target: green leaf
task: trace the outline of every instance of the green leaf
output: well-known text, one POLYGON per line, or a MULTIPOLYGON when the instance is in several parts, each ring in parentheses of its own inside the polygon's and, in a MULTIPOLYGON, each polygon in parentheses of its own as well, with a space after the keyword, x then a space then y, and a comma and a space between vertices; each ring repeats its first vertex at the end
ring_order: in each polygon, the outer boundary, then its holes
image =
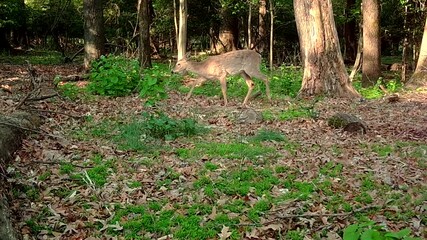
POLYGON ((381 237, 381 233, 377 230, 373 229, 366 229, 362 234, 360 238, 362 240, 380 240, 385 239, 381 237))
POLYGON ((401 239, 407 236, 409 236, 409 235, 411 231, 411 230, 407 228, 402 230, 401 230, 398 232, 389 232, 385 234, 385 237, 389 237, 399 239, 401 239))
POLYGON ((358 240, 360 236, 360 235, 357 231, 359 227, 357 224, 352 224, 354 225, 350 225, 344 229, 343 240, 358 240))

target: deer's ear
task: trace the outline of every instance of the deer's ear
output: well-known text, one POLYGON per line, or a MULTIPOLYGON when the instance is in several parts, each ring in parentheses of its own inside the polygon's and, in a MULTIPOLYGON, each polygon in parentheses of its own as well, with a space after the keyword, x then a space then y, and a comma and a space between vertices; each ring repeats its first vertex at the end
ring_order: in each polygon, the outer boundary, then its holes
POLYGON ((184 58, 186 59, 190 57, 191 53, 192 52, 188 52, 186 53, 184 58))

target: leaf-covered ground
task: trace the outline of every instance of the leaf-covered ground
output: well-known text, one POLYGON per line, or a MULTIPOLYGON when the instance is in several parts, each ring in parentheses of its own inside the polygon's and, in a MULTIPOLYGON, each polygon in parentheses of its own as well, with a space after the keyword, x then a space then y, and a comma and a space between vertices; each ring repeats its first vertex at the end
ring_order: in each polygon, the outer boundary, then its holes
MULTIPOLYGON (((81 96, 73 100, 57 97, 32 103, 44 120, 41 130, 27 138, 8 171, 13 187, 13 208, 17 228, 29 239, 342 239, 345 228, 350 235, 349 224, 363 232, 374 231, 392 234, 408 228, 411 236, 426 240, 427 204, 427 92, 401 93, 399 101, 389 101, 385 98, 358 102, 342 99, 300 100, 277 97, 272 104, 266 102, 264 96, 252 100, 250 106, 262 118, 262 122, 246 120, 247 110, 240 107, 242 98, 232 97, 228 106, 223 108, 218 86, 216 97, 197 95, 187 101, 183 100, 185 93, 174 91, 169 92, 169 97, 154 107, 144 107, 144 100, 136 96, 114 98, 91 96, 81 96), (326 119, 339 111, 358 116, 368 125, 367 134, 351 134, 329 127, 326 119)), ((0 93, 1 111, 8 114, 25 94, 27 74, 24 66, 1 64, 0 82, 4 90, 0 93)), ((54 91, 53 79, 56 74, 68 75, 76 72, 76 65, 60 66, 35 66, 45 81, 45 88, 54 91)))

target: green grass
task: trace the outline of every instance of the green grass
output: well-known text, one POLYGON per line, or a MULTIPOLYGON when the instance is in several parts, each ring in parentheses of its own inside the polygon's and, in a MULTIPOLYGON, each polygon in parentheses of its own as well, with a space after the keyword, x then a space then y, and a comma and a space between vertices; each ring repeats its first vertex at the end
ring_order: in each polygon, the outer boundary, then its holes
POLYGON ((30 62, 30 64, 37 65, 56 65, 63 64, 63 60, 64 60, 61 53, 54 51, 38 50, 34 50, 32 51, 24 53, 26 54, 18 55, 12 55, 6 54, 4 53, 0 54, 0 62, 5 63, 20 65, 25 65, 27 64, 26 60, 30 62))
MULTIPOLYGON (((224 214, 218 214, 212 219, 203 219, 203 215, 211 213, 212 209, 209 205, 194 205, 190 207, 183 205, 179 205, 175 208, 167 210, 160 209, 166 203, 160 203, 152 202, 145 205, 131 205, 117 210, 115 217, 111 220, 112 224, 117 222, 123 226, 123 232, 126 239, 138 239, 148 233, 152 234, 156 238, 173 233, 175 239, 211 239, 217 235, 221 230, 223 226, 233 226, 239 223, 238 219, 234 219, 224 214)), ((231 239, 238 239, 241 237, 236 230, 233 230, 231 239)))
POLYGON ((378 99, 382 97, 386 94, 382 89, 381 91, 380 85, 384 87, 387 91, 388 93, 392 93, 397 92, 403 88, 403 86, 399 79, 387 80, 382 79, 384 78, 380 78, 374 86, 368 87, 362 87, 361 82, 360 80, 353 82, 353 84, 356 89, 364 98, 369 99, 378 99))
POLYGON ((341 175, 343 167, 343 165, 339 163, 332 162, 328 162, 323 166, 321 167, 320 172, 322 174, 331 177, 337 177, 341 175))
POLYGON ((205 128, 199 124, 193 119, 188 118, 184 119, 174 119, 169 117, 162 113, 158 113, 156 114, 143 114, 142 118, 137 118, 130 122, 119 127, 119 133, 114 137, 114 141, 119 145, 121 149, 128 150, 133 150, 137 151, 142 150, 146 151, 153 147, 155 148, 159 141, 174 140, 181 137, 189 137, 206 132, 205 128), (154 143, 154 146, 149 145, 154 143))
POLYGON ((266 147, 260 144, 256 143, 241 143, 237 142, 233 143, 217 143, 215 142, 205 143, 195 143, 195 147, 190 149, 184 148, 177 149, 176 152, 179 157, 183 159, 195 159, 200 158, 206 155, 211 158, 239 159, 257 160, 261 158, 270 157, 276 157, 275 149, 271 147, 266 147))
POLYGON ((105 160, 99 155, 95 155, 91 160, 93 167, 83 171, 84 172, 76 173, 71 175, 71 178, 77 181, 78 183, 83 184, 90 185, 98 187, 102 187, 105 183, 107 183, 108 176, 114 171, 114 161, 112 160, 105 160))
POLYGON ((256 135, 251 138, 252 141, 258 142, 273 141, 277 142, 281 142, 286 140, 285 136, 281 133, 279 132, 265 129, 261 129, 256 135))
POLYGON ((269 195, 271 189, 274 185, 279 183, 279 179, 274 175, 272 171, 264 169, 256 169, 251 167, 246 169, 231 171, 232 172, 225 171, 221 173, 219 179, 213 179, 208 175, 202 175, 193 184, 196 189, 203 189, 206 195, 212 198, 219 196, 215 193, 220 192, 226 195, 233 196, 244 196, 251 192, 259 196, 265 194, 269 195))

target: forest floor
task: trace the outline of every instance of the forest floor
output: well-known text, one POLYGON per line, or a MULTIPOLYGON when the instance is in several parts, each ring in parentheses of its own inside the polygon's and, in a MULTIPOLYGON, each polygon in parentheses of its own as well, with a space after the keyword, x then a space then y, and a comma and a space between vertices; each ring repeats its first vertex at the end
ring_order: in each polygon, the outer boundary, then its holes
MULTIPOLYGON (((242 98, 230 97, 228 107, 222 107, 222 98, 198 95, 185 102, 183 92, 173 91, 154 107, 144 107, 144 100, 137 96, 119 97, 80 96, 72 100, 58 96, 21 106, 43 116, 44 122, 39 132, 33 132, 24 142, 8 172, 12 185, 12 206, 17 228, 27 239, 291 239, 343 239, 357 239, 354 235, 388 234, 402 240, 405 235, 427 240, 427 91, 401 92, 398 101, 389 101, 387 97, 375 100, 357 101, 342 99, 298 100, 288 98, 274 99, 272 104, 266 102, 264 96, 252 100, 249 107, 263 119, 252 122, 246 118, 247 109, 240 108, 242 98), (368 126, 366 134, 353 134, 330 128, 326 119, 339 111, 352 114, 363 120, 368 126)), ((11 113, 28 90, 28 74, 25 65, 0 64, 0 113, 11 113)), ((75 74, 80 67, 73 65, 46 66, 38 65, 34 67, 44 81, 41 95, 57 91, 53 83, 55 75, 75 74)))

